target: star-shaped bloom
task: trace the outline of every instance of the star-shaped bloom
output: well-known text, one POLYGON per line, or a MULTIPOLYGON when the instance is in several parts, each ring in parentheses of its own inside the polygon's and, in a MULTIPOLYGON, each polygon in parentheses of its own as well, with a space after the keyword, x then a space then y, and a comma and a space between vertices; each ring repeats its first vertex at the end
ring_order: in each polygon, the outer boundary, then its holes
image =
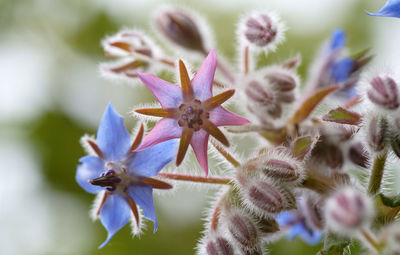
POLYGON ((318 244, 321 240, 322 236, 322 232, 314 229, 308 226, 307 225, 305 219, 295 211, 284 211, 277 215, 276 219, 280 226, 280 230, 287 230, 286 234, 287 238, 291 240, 295 238, 296 236, 300 236, 304 241, 311 245, 318 244))
POLYGON ((365 12, 369 15, 373 16, 390 17, 400 18, 400 0, 388 0, 386 4, 376 13, 374 14, 375 13, 365 12))
POLYGON ((107 240, 98 248, 104 247, 117 231, 123 227, 131 218, 132 212, 138 228, 139 228, 139 215, 137 205, 143 210, 144 216, 154 222, 154 232, 157 228, 157 224, 156 213, 153 198, 153 188, 164 189, 173 188, 170 184, 164 182, 154 178, 163 167, 173 159, 176 153, 178 143, 175 139, 155 145, 139 152, 133 152, 141 142, 143 135, 143 127, 142 124, 135 139, 131 142, 130 136, 123 123, 123 119, 113 108, 111 104, 109 104, 99 126, 97 134, 97 142, 91 138, 83 137, 84 142, 92 149, 94 155, 85 156, 80 159, 81 164, 77 167, 76 180, 83 189, 90 193, 96 193, 103 192, 103 197, 96 214, 108 232, 107 240))
POLYGON ((234 95, 234 90, 228 90, 220 94, 213 97, 212 92, 212 86, 217 63, 215 50, 212 50, 209 54, 199 70, 191 81, 183 61, 179 61, 179 67, 181 87, 158 78, 152 74, 148 74, 138 73, 138 76, 142 81, 151 91, 160 103, 162 108, 150 109, 138 109, 136 112, 147 115, 163 117, 145 138, 143 142, 136 150, 139 151, 164 141, 175 138, 181 138, 176 163, 178 166, 182 161, 190 144, 194 151, 200 165, 207 175, 208 171, 207 149, 208 139, 210 134, 226 146, 229 146, 229 142, 225 136, 217 127, 228 125, 240 125, 249 124, 248 120, 230 112, 225 109, 220 105, 234 95))

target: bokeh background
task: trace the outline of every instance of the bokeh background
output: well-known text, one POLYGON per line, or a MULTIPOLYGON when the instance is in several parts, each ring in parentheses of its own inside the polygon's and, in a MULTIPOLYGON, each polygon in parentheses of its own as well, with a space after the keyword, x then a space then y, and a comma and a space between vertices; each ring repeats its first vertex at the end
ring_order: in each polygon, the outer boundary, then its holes
MULTIPOLYGON (((214 31, 218 52, 230 60, 235 60, 235 30, 238 19, 243 12, 263 8, 278 11, 288 27, 286 42, 278 48, 276 53, 268 55, 268 62, 277 62, 301 52, 303 61, 299 72, 305 81, 308 67, 320 43, 329 37, 332 29, 340 27, 347 31, 349 50, 353 52, 370 47, 376 56, 368 70, 394 70, 399 72, 400 51, 398 44, 400 37, 400 20, 386 18, 375 18, 365 15, 364 10, 376 11, 384 4, 383 0, 218 0, 163 1, 151 0, 0 0, 0 254, 192 254, 202 231, 202 219, 208 199, 214 194, 212 189, 204 190, 182 187, 172 195, 155 197, 159 221, 159 231, 153 234, 151 225, 141 237, 132 238, 128 225, 121 230, 103 250, 97 250, 98 246, 107 236, 100 222, 91 222, 88 213, 94 196, 86 193, 75 183, 74 176, 79 157, 83 156, 84 152, 79 143, 79 138, 86 133, 94 134, 105 107, 111 100, 117 110, 126 117, 125 123, 131 129, 137 121, 127 114, 135 104, 153 101, 151 94, 142 86, 133 87, 134 82, 114 82, 101 78, 98 68, 99 62, 107 60, 100 45, 100 40, 124 27, 134 27, 146 30, 151 34, 150 17, 156 7, 167 2, 192 8, 205 16, 214 31)), ((315 254, 319 246, 310 247, 298 239, 291 241, 283 240, 268 246, 272 254, 315 254)))

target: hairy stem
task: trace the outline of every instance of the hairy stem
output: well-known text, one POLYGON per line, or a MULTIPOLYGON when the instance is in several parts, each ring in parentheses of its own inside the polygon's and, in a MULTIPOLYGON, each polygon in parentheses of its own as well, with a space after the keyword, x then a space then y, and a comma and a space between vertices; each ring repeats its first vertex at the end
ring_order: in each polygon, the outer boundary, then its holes
POLYGON ((211 143, 218 152, 229 162, 235 167, 239 167, 241 165, 239 161, 238 161, 226 150, 221 146, 218 144, 213 140, 211 140, 211 143))
POLYGON ((375 195, 379 190, 381 186, 384 170, 385 163, 387 158, 387 151, 386 151, 382 154, 380 154, 376 156, 374 162, 369 182, 368 189, 368 193, 371 195, 375 195))
POLYGON ((366 229, 362 229, 360 232, 362 237, 364 240, 366 242, 379 252, 381 248, 381 246, 378 241, 377 241, 375 236, 368 230, 366 229))
POLYGON ((163 177, 169 179, 182 181, 195 182, 202 183, 217 184, 221 184, 230 185, 230 184, 232 180, 231 178, 219 177, 198 176, 192 175, 170 173, 163 172, 165 173, 159 173, 158 176, 163 177))

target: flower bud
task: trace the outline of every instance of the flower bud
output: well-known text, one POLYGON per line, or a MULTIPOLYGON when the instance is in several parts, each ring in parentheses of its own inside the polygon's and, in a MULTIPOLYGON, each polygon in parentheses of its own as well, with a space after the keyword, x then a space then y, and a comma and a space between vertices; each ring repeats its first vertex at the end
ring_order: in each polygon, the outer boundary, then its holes
POLYGON ((273 72, 271 72, 266 75, 266 79, 272 84, 277 91, 284 92, 290 91, 294 89, 295 89, 298 84, 298 81, 296 81, 296 77, 289 72, 287 71, 282 71, 286 69, 281 69, 283 70, 277 70, 273 72))
POLYGON ((327 200, 326 204, 325 213, 326 222, 329 228, 341 234, 350 236, 370 223, 373 215, 372 203, 371 199, 364 194, 352 188, 348 187, 340 190, 327 200))
POLYGON ((308 225, 312 227, 313 229, 322 230, 324 226, 321 209, 317 204, 312 201, 310 197, 306 196, 304 196, 300 201, 299 205, 299 209, 302 213, 307 224, 308 225))
POLYGON ((261 49, 268 49, 275 50, 277 44, 283 40, 283 34, 284 30, 283 26, 279 20, 278 17, 270 13, 262 12, 253 12, 248 16, 243 19, 240 23, 240 30, 239 34, 243 36, 246 42, 251 46, 261 49))
POLYGON ((205 250, 207 255, 234 255, 234 251, 230 242, 225 238, 221 236, 217 236, 213 238, 208 240, 205 244, 205 250))
POLYGON ((299 180, 301 176, 301 170, 300 166, 283 160, 277 159, 269 159, 264 162, 263 174, 274 179, 281 180, 285 182, 291 182, 299 180))
POLYGON ((257 214, 266 216, 269 214, 273 214, 278 213, 284 210, 288 210, 296 208, 296 201, 294 195, 287 189, 275 184, 272 184, 272 181, 267 179, 263 180, 258 178, 248 178, 243 183, 243 180, 247 178, 239 174, 238 180, 242 182, 241 184, 241 193, 243 198, 243 202, 247 205, 249 209, 253 211, 257 214))
POLYGON ((396 110, 399 106, 398 89, 398 85, 395 80, 388 76, 376 76, 369 83, 371 86, 367 92, 368 97, 371 102, 384 108, 390 110, 396 110))
POLYGON ((274 233, 279 231, 280 230, 279 225, 275 219, 271 217, 267 216, 263 216, 265 217, 256 217, 258 227, 259 227, 260 232, 263 236, 267 236, 274 233))
POLYGON ((386 147, 387 143, 388 125, 386 118, 379 116, 373 115, 375 116, 372 116, 367 125, 367 138, 368 144, 371 150, 375 152, 379 152, 383 151, 386 147))
POLYGON ((240 246, 244 249, 250 250, 254 248, 258 245, 260 241, 259 234, 256 223, 254 221, 249 215, 247 215, 242 211, 237 210, 233 210, 226 215, 227 219, 227 228, 233 240, 240 246))
POLYGON ((154 18, 155 27, 162 35, 172 43, 178 46, 188 50, 197 51, 202 53, 206 52, 204 37, 200 25, 198 21, 198 17, 195 17, 193 14, 186 10, 179 8, 168 7, 159 9, 154 18))
POLYGON ((350 160, 351 161, 355 164, 361 167, 366 168, 368 167, 368 153, 361 142, 354 143, 356 144, 351 145, 348 151, 348 156, 350 160))

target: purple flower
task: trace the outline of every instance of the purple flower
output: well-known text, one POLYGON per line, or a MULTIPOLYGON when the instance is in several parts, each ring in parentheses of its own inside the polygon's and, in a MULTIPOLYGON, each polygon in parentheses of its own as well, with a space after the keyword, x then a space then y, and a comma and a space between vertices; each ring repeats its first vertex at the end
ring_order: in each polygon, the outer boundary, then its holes
POLYGON ((389 17, 393 17, 400 18, 400 0, 388 0, 386 4, 376 13, 374 14, 375 13, 365 12, 369 15, 374 16, 389 17))
POLYGON ((323 233, 308 226, 306 221, 304 217, 300 215, 298 211, 285 211, 280 213, 276 217, 276 219, 279 224, 281 230, 286 230, 287 238, 291 240, 297 236, 299 236, 306 242, 311 245, 318 244, 321 240, 323 233))
POLYGON ((77 167, 76 180, 81 187, 90 193, 96 193, 103 192, 103 197, 96 215, 99 216, 102 223, 108 232, 107 238, 99 248, 104 247, 117 231, 125 225, 131 218, 132 212, 139 229, 139 216, 137 205, 143 210, 144 216, 154 222, 154 232, 157 228, 157 223, 155 207, 153 201, 153 196, 152 192, 153 188, 166 189, 173 187, 169 184, 151 177, 157 176, 158 172, 168 163, 174 158, 177 148, 177 141, 173 140, 162 143, 139 152, 133 152, 140 143, 143 136, 143 124, 141 127, 135 139, 132 143, 130 137, 123 123, 123 119, 113 108, 111 104, 109 104, 100 123, 97 134, 97 142, 89 138, 83 138, 83 142, 87 144, 91 149, 95 155, 85 156, 80 159, 81 164, 77 167))
POLYGON ((180 144, 176 162, 178 166, 182 162, 188 148, 189 143, 192 146, 198 161, 207 175, 208 171, 207 149, 209 133, 223 144, 229 147, 229 143, 225 135, 216 127, 228 125, 240 125, 249 124, 248 120, 230 112, 219 105, 225 102, 234 94, 234 90, 229 90, 213 97, 212 94, 212 86, 217 63, 215 50, 212 50, 209 54, 199 70, 191 81, 186 68, 182 61, 179 62, 179 66, 181 87, 162 80, 151 74, 138 73, 139 77, 142 81, 151 91, 160 103, 163 108, 149 109, 139 109, 135 112, 148 115, 163 117, 145 138, 143 142, 136 150, 139 151, 164 141, 175 138, 180 138, 180 144))

